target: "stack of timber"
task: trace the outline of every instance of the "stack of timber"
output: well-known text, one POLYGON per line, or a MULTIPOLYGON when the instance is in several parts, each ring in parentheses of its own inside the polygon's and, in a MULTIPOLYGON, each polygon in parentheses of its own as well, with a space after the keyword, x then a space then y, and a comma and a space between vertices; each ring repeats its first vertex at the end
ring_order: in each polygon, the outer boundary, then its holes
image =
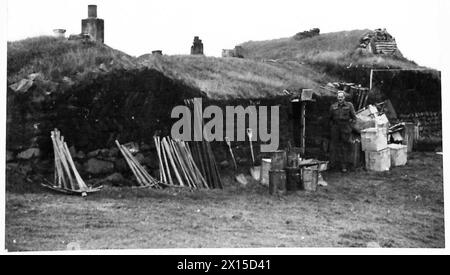
MULTIPOLYGON (((190 141, 189 143, 194 161, 199 168, 201 173, 208 184, 209 188, 223 188, 219 171, 210 143, 202 139, 202 141, 190 141)), ((191 110, 194 115, 194 120, 197 118, 200 121, 194 121, 193 127, 198 127, 197 131, 200 133, 203 133, 203 129, 204 123, 202 114, 203 112, 201 105, 194 104, 194 99, 186 99, 185 103, 191 110)))
POLYGON ((395 38, 386 31, 386 29, 378 29, 371 31, 363 36, 360 41, 360 48, 364 48, 367 49, 374 54, 381 54, 392 55, 396 53, 398 48, 395 38))
POLYGON ((80 194, 84 197, 89 193, 100 191, 102 187, 95 187, 97 188, 88 187, 81 177, 77 169, 73 160, 66 142, 64 140, 64 136, 61 135, 58 129, 54 129, 51 133, 51 137, 53 145, 55 166, 54 181, 54 185, 48 184, 44 184, 42 185, 53 190, 68 194, 80 194))
POLYGON ((372 49, 375 54, 385 54, 390 55, 394 54, 397 50, 397 45, 395 40, 393 41, 373 41, 373 43, 371 46, 374 48, 372 49))
POLYGON ((115 142, 117 146, 122 154, 133 173, 136 178, 139 187, 146 187, 157 188, 157 189, 161 188, 160 182, 159 182, 148 173, 145 169, 139 162, 132 154, 128 148, 126 146, 122 145, 116 140, 115 142))
POLYGON ((352 86, 350 90, 351 95, 353 99, 353 103, 356 111, 358 111, 365 108, 367 106, 367 102, 369 95, 369 89, 367 88, 360 87, 356 86, 352 86))
POLYGON ((169 187, 186 187, 191 189, 210 188, 193 159, 192 154, 190 149, 184 141, 176 141, 168 137, 161 138, 157 136, 154 136, 154 140, 156 147, 159 160, 160 182, 169 187))

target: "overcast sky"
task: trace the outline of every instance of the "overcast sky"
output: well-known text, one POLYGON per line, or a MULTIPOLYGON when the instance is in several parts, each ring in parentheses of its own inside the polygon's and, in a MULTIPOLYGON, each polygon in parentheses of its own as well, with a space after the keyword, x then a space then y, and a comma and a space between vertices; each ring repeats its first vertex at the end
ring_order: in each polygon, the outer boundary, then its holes
POLYGON ((195 34, 203 40, 205 55, 220 56, 222 48, 231 48, 240 43, 250 40, 265 40, 291 36, 298 32, 316 27, 320 28, 322 33, 346 30, 385 28, 396 38, 399 47, 405 56, 423 65, 439 69, 443 67, 442 53, 444 49, 443 36, 450 34, 444 26, 444 19, 450 8, 449 0, 381 0, 373 1, 351 0, 328 1, 322 0, 297 1, 285 0, 191 0, 187 1, 175 0, 154 1, 150 0, 77 0, 7 0, 7 40, 11 41, 39 35, 51 35, 54 28, 67 28, 67 34, 81 33, 81 19, 87 18, 87 4, 98 4, 98 17, 105 20, 105 43, 112 47, 136 56, 159 49, 165 54, 188 54, 195 34))

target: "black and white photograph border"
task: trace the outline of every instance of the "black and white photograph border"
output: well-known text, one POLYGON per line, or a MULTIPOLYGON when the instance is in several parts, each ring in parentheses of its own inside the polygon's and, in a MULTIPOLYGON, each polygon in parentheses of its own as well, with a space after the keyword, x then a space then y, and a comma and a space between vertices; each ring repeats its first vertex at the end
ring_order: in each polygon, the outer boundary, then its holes
POLYGON ((417 1, 379 1, 378 5, 353 0, 333 1, 247 0, 104 1, 8 0, 1 3, 1 51, 0 83, 2 94, 0 150, 0 182, 1 254, 246 254, 448 254, 448 189, 445 185, 448 144, 443 137, 448 131, 449 52, 445 50, 450 14, 450 2, 443 0, 417 1))

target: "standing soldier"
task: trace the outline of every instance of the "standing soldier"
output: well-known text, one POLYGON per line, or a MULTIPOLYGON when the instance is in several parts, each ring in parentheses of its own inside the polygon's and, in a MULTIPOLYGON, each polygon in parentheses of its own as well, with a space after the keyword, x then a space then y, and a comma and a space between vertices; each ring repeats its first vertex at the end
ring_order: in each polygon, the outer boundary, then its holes
POLYGON ((345 101, 345 94, 343 91, 339 91, 337 95, 337 102, 331 105, 330 110, 331 139, 331 160, 334 165, 338 165, 340 162, 341 170, 343 173, 347 172, 347 163, 350 162, 349 157, 351 150, 351 141, 352 123, 356 120, 356 116, 354 108, 352 103, 345 101))

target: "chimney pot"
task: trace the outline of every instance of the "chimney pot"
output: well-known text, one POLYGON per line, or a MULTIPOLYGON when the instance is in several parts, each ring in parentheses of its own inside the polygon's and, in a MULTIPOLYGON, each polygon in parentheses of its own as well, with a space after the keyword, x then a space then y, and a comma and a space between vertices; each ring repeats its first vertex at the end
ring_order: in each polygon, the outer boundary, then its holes
POLYGON ((88 5, 88 18, 96 18, 97 16, 97 6, 95 5, 88 5))

